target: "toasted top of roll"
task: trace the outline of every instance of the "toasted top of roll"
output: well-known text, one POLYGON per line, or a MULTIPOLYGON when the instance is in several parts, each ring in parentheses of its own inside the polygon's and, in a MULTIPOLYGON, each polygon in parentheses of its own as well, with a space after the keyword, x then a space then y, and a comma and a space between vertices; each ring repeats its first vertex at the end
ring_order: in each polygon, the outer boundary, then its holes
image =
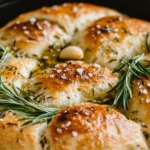
POLYGON ((61 28, 71 35, 73 35, 75 31, 76 30, 80 30, 87 26, 93 21, 105 16, 117 15, 121 15, 120 13, 115 10, 108 8, 94 5, 90 4, 82 3, 65 3, 62 5, 57 5, 50 7, 44 7, 41 9, 36 10, 28 13, 25 13, 21 15, 17 18, 8 24, 6 27, 11 25, 15 22, 17 21, 24 22, 30 19, 31 18, 41 19, 46 20, 53 23, 57 24, 61 28))
POLYGON ((46 127, 46 123, 39 124, 35 125, 22 126, 23 122, 19 116, 12 113, 7 112, 0 120, 0 139, 1 137, 0 144, 0 149, 3 150, 41 150, 43 149, 41 143, 40 143, 42 140, 42 135, 44 134, 44 130, 46 127))
POLYGON ((37 63, 37 61, 33 59, 25 58, 11 58, 4 64, 5 65, 1 68, 0 73, 2 77, 2 80, 4 80, 6 85, 7 84, 10 88, 12 84, 13 84, 19 88, 21 88, 22 84, 26 82, 28 77, 29 77, 32 70, 36 67, 37 63))
POLYGON ((146 150, 148 149, 140 129, 139 125, 127 119, 121 114, 109 106, 104 106, 93 104, 84 104, 75 105, 61 111, 55 116, 48 127, 46 131, 47 144, 48 144, 51 150, 75 150, 79 149, 84 150, 82 149, 99 150, 113 150, 117 149, 130 150, 130 149, 135 150, 139 149, 142 150, 146 150))
POLYGON ((16 57, 29 57, 31 58, 36 57, 40 58, 43 56, 43 52, 50 49, 50 46, 56 45, 57 46, 62 47, 64 46, 66 42, 70 40, 69 35, 68 35, 60 28, 57 25, 53 24, 46 20, 41 19, 37 20, 36 18, 32 18, 24 22, 16 22, 4 30, 0 31, 0 44, 2 44, 4 46, 8 46, 12 49, 11 53, 16 57))
POLYGON ((95 64, 88 64, 81 62, 73 61, 71 62, 58 64, 51 68, 49 68, 43 71, 39 71, 37 68, 37 72, 35 71, 31 78, 30 78, 26 84, 24 84, 22 88, 29 93, 31 93, 37 98, 36 100, 42 103, 47 106, 52 106, 59 107, 66 106, 74 104, 91 100, 95 99, 98 101, 102 101, 106 98, 110 98, 110 96, 107 92, 117 83, 118 79, 117 75, 113 74, 109 69, 105 68, 101 68, 99 65, 95 64))
POLYGON ((150 23, 145 21, 140 20, 121 16, 108 16, 110 17, 105 17, 98 20, 88 27, 82 32, 81 32, 76 36, 76 40, 73 41, 74 44, 76 44, 83 49, 85 54, 84 59, 86 61, 92 63, 97 63, 108 68, 113 70, 114 69, 120 65, 126 60, 143 53, 148 53, 146 45, 146 35, 150 30, 150 23))
POLYGON ((149 120, 150 112, 150 78, 146 79, 147 78, 142 78, 140 79, 136 79, 132 82, 133 84, 133 95, 131 99, 129 100, 128 109, 125 113, 127 116, 129 118, 141 124, 142 125, 145 136, 147 138, 149 146, 150 146, 150 118, 149 120))

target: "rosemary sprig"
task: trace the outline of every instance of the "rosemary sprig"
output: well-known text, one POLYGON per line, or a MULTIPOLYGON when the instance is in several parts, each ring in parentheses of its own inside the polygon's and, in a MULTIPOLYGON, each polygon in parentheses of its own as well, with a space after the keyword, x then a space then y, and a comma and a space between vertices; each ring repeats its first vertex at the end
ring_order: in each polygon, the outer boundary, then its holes
POLYGON ((149 32, 146 36, 146 44, 149 54, 150 52, 150 34, 149 32))
MULTIPOLYGON (((117 92, 115 98, 113 102, 113 106, 118 107, 119 104, 121 103, 125 111, 126 110, 128 109, 128 102, 129 98, 132 98, 132 87, 131 89, 132 80, 134 77, 138 78, 145 77, 149 77, 150 75, 150 67, 148 66, 144 66, 141 62, 143 59, 145 55, 143 54, 133 57, 133 58, 128 60, 123 64, 121 66, 114 70, 114 73, 117 72, 123 71, 124 73, 122 77, 118 82, 109 92, 111 92, 117 89, 117 92)), ((150 52, 150 34, 149 32, 146 36, 146 44, 149 54, 150 52)))
POLYGON ((42 106, 33 100, 29 94, 17 88, 12 84, 12 91, 6 87, 6 86, 2 80, 1 75, 0 78, 0 112, 2 113, 7 111, 11 111, 12 112, 21 115, 23 119, 26 119, 29 120, 25 122, 24 125, 29 124, 34 124, 46 121, 51 120, 52 117, 57 113, 59 109, 55 108, 47 108, 42 106), (20 96, 21 93, 24 96, 20 96), (25 96, 26 98, 26 99, 24 98, 25 96))
POLYGON ((0 63, 0 68, 2 68, 5 63, 10 59, 11 55, 9 52, 9 48, 4 48, 1 44, 0 47, 0 60, 1 58, 0 63))

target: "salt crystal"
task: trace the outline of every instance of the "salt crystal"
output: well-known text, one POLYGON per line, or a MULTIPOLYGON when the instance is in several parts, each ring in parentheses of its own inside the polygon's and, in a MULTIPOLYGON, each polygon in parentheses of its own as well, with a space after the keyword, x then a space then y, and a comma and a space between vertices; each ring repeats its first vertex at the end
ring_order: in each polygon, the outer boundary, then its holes
POLYGON ((58 128, 57 127, 57 132, 60 134, 62 134, 62 129, 58 128))
POLYGON ((62 71, 63 70, 59 69, 55 71, 58 73, 61 73, 62 71))
POLYGON ((78 8, 77 7, 73 7, 73 10, 72 10, 75 14, 78 10, 78 8))
POLYGON ((76 131, 73 131, 72 134, 75 138, 78 134, 76 131))
POLYGON ((45 31, 42 32, 45 37, 47 35, 47 31, 43 30, 45 31))
POLYGON ((96 64, 92 65, 97 68, 100 68, 100 65, 96 64))
POLYGON ((148 97, 146 100, 146 103, 150 103, 150 99, 148 97))
POLYGON ((94 75, 92 73, 88 73, 88 76, 91 77, 94 75))
POLYGON ((30 22, 32 23, 36 22, 36 18, 32 17, 31 19, 30 17, 30 22))
POLYGON ((27 29, 26 31, 25 29, 24 34, 29 35, 29 31, 27 29))
POLYGON ((147 86, 150 87, 150 83, 148 83, 147 86))
POLYGON ((62 79, 67 79, 66 75, 64 74, 62 75, 61 76, 62 79))
POLYGON ((100 35, 101 33, 101 31, 97 31, 97 35, 100 35))
POLYGON ((81 76, 84 70, 83 68, 77 68, 77 71, 81 76))
POLYGON ((140 92, 144 94, 147 94, 147 90, 146 89, 142 90, 141 88, 140 92))
POLYGON ((68 127, 71 125, 71 121, 68 121, 66 124, 67 128, 68 127))
POLYGON ((52 77, 50 78, 54 78, 54 74, 52 74, 48 76, 52 77))
POLYGON ((27 28, 27 26, 23 26, 23 30, 26 30, 27 28))
POLYGON ((99 29, 102 27, 100 25, 96 25, 96 28, 99 29))
POLYGON ((50 23, 46 20, 44 20, 44 24, 48 27, 50 27, 50 23))
POLYGON ((43 59, 48 59, 48 56, 43 56, 43 59))
POLYGON ((38 29, 41 30, 43 29, 41 25, 38 23, 36 23, 38 29))

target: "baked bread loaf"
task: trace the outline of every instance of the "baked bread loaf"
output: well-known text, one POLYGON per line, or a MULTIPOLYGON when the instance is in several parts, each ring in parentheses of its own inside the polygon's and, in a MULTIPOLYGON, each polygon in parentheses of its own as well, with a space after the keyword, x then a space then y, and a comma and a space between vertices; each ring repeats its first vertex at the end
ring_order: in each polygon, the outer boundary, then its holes
MULTIPOLYGON (((9 59, 1 58, 0 65, 0 75, 6 86, 11 91, 18 96, 19 90, 22 97, 22 90, 25 97, 36 103, 37 107, 43 105, 41 109, 54 107, 60 110, 56 114, 51 121, 46 119, 40 123, 34 124, 22 125, 30 118, 23 118, 24 116, 18 114, 19 108, 15 111, 7 111, 1 114, 0 123, 0 150, 78 150, 138 150, 148 150, 148 144, 143 134, 140 122, 142 120, 149 129, 149 118, 148 120, 149 109, 147 103, 149 95, 141 95, 144 100, 140 106, 141 96, 137 95, 139 89, 137 84, 141 81, 147 83, 148 79, 135 80, 133 86, 134 90, 133 100, 130 100, 130 108, 125 114, 131 119, 136 120, 132 115, 134 110, 139 112, 137 123, 128 119, 120 112, 110 106, 117 92, 108 92, 116 85, 122 76, 112 71, 126 60, 143 53, 147 55, 148 51, 145 41, 146 35, 150 30, 150 23, 141 20, 130 18, 112 9, 90 4, 78 3, 67 3, 58 6, 46 7, 30 12, 21 15, 0 29, 0 54, 3 49, 8 49, 9 59), (109 101, 107 105, 100 104, 109 101)), ((0 94, 0 101, 6 100, 0 94)), ((36 107, 36 112, 32 112, 35 116, 38 111, 36 107)), ((0 111, 6 107, 0 106, 0 111)), ((3 86, 0 79, 0 87, 3 86)), ((24 109, 24 115, 28 111, 24 109)), ((0 91, 3 96, 3 91, 0 91)))

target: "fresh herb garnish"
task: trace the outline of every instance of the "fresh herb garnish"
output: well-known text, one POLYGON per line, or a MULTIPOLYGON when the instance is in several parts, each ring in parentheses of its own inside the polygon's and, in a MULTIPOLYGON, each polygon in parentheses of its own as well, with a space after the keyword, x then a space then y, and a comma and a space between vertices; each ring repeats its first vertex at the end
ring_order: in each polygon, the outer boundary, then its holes
POLYGON ((0 78, 0 112, 2 113, 8 111, 10 111, 17 114, 21 115, 23 119, 27 119, 28 121, 25 122, 24 125, 29 124, 34 124, 46 121, 51 120, 52 117, 57 113, 59 109, 55 108, 47 108, 43 106, 42 106, 33 100, 31 96, 27 93, 17 88, 12 84, 12 91, 6 87, 6 86, 2 80, 1 75, 0 78))
MULTIPOLYGON (((132 80, 134 77, 138 78, 145 77, 149 77, 150 75, 150 67, 148 66, 143 65, 141 62, 143 59, 145 55, 144 54, 133 57, 133 58, 128 60, 123 64, 121 66, 114 70, 114 73, 117 72, 123 71, 123 75, 116 85, 108 92, 111 92, 115 90, 117 90, 117 91, 113 104, 113 106, 118 107, 119 104, 123 104, 122 105, 125 111, 126 110, 128 109, 128 102, 129 98, 132 98, 132 87, 131 89, 132 80)), ((150 34, 149 32, 146 36, 146 44, 149 54, 150 52, 150 34)))
POLYGON ((150 52, 150 34, 149 32, 146 36, 146 44, 149 54, 150 52))
POLYGON ((9 48, 4 48, 4 47, 0 45, 0 60, 1 58, 0 63, 0 68, 2 68, 5 63, 10 59, 11 55, 9 52, 9 48))

